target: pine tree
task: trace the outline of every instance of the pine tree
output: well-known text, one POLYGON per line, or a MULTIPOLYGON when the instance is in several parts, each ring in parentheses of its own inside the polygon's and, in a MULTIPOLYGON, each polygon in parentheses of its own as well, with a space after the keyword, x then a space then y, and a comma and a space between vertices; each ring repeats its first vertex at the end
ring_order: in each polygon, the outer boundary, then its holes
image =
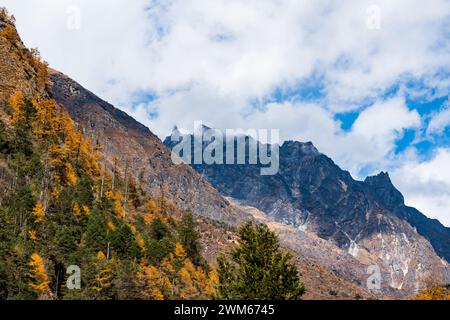
POLYGON ((97 252, 102 251, 106 252, 107 248, 108 240, 107 233, 108 233, 106 224, 100 212, 95 208, 90 215, 87 224, 86 230, 83 237, 83 246, 90 252, 97 252))
POLYGON ((111 232, 109 237, 111 245, 114 249, 115 254, 117 254, 120 258, 125 259, 140 258, 140 250, 139 246, 131 229, 127 224, 120 220, 116 220, 115 226, 115 230, 111 232))
POLYGON ((114 295, 116 299, 123 300, 135 300, 140 298, 140 289, 138 278, 139 265, 133 261, 127 260, 121 260, 118 264, 116 277, 113 282, 114 291, 114 295))
POLYGON ((193 263, 198 266, 204 264, 204 261, 201 255, 201 246, 199 242, 200 236, 199 232, 197 230, 197 225, 195 221, 191 211, 187 211, 183 216, 181 221, 178 227, 178 235, 180 243, 182 244, 186 251, 188 256, 193 263))
POLYGON ((3 122, 1 120, 0 122, 0 154, 2 157, 3 159, 3 155, 5 155, 10 152, 11 147, 9 141, 6 128, 3 122))
POLYGON ((221 256, 218 260, 219 267, 218 272, 219 278, 218 297, 224 299, 263 300, 294 300, 299 299, 304 292, 304 288, 299 279, 297 269, 294 265, 290 263, 291 255, 280 250, 279 245, 279 241, 276 235, 268 229, 267 225, 255 225, 250 221, 239 230, 240 239, 237 247, 233 248, 228 259, 221 256))

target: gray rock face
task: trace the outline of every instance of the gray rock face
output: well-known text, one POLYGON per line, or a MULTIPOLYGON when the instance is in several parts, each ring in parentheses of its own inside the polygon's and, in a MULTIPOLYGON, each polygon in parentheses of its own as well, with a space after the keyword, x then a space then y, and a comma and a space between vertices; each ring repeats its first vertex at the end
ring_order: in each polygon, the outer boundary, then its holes
MULTIPOLYGON (((384 173, 374 177, 368 177, 364 182, 354 180, 348 172, 340 169, 330 158, 320 153, 310 142, 306 143, 287 141, 280 148, 280 168, 278 174, 271 176, 260 176, 260 165, 192 165, 196 170, 224 195, 238 200, 245 205, 252 206, 266 213, 270 219, 315 233, 320 237, 331 241, 355 257, 363 250, 380 258, 390 276, 391 287, 399 289, 417 290, 417 284, 427 273, 419 271, 435 272, 450 282, 448 264, 438 257, 450 261, 450 229, 445 227, 437 221, 429 219, 415 209, 405 206, 403 196, 392 184, 388 174, 384 173)), ((166 138, 165 143, 170 149, 175 144, 166 138)))

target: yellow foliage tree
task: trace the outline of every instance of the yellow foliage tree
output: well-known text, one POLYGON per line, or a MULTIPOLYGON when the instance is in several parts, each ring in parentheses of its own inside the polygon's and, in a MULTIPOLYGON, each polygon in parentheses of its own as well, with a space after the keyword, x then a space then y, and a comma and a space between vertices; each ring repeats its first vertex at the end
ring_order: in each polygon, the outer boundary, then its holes
POLYGON ((32 229, 31 228, 28 232, 29 238, 34 241, 37 240, 37 234, 36 230, 32 229))
MULTIPOLYGON (((55 172, 55 179, 61 185, 75 185, 78 180, 77 175, 73 163, 80 164, 92 178, 98 177, 99 173, 97 159, 94 151, 92 152, 89 144, 79 132, 75 132, 70 117, 61 110, 49 110, 45 112, 39 110, 39 118, 43 116, 45 117, 45 113, 50 113, 49 117, 54 120, 40 120, 35 122, 34 133, 42 137, 54 137, 52 138, 64 137, 63 143, 59 143, 59 139, 53 139, 54 143, 50 145, 50 164, 55 172)), ((57 105, 49 103, 54 107, 57 105)))
POLYGON ((141 234, 138 232, 135 233, 135 238, 137 243, 142 251, 145 251, 146 249, 145 241, 141 234))
POLYGON ((90 213, 90 208, 86 205, 82 205, 82 209, 84 214, 87 215, 91 214, 90 213))
POLYGON ((66 161, 63 148, 62 148, 56 144, 51 144, 49 148, 50 152, 49 162, 50 166, 54 169, 55 173, 55 178, 58 183, 58 184, 63 185, 65 178, 65 161, 66 161))
POLYGON ((175 257, 177 258, 180 263, 184 263, 185 260, 187 255, 185 250, 181 243, 177 242, 175 248, 175 257))
POLYGON ((171 284, 171 290, 174 297, 183 299, 206 298, 211 297, 214 295, 218 281, 217 273, 214 267, 210 266, 210 272, 207 276, 201 267, 196 268, 192 262, 188 258, 185 250, 181 244, 177 242, 174 253, 169 254, 168 258, 164 259, 161 264, 161 271, 165 273, 171 284))
POLYGON ((10 42, 13 44, 19 39, 19 37, 15 29, 15 28, 8 24, 9 25, 6 25, 0 33, 0 36, 5 38, 10 42))
POLYGON ((81 215, 81 211, 79 206, 78 203, 74 202, 72 204, 72 211, 77 218, 79 218, 81 215))
POLYGON ((173 281, 175 277, 177 272, 177 270, 175 269, 174 262, 174 257, 173 253, 169 253, 169 254, 168 258, 165 258, 161 263, 161 268, 173 281))
POLYGON ((97 255, 96 264, 95 262, 97 272, 94 279, 93 288, 97 293, 99 293, 111 287, 112 283, 111 284, 112 276, 112 271, 106 257, 102 251, 99 251, 97 255))
POLYGON ((162 211, 160 207, 158 205, 155 200, 149 200, 147 203, 147 209, 143 217, 146 224, 150 224, 152 221, 158 217, 161 217, 162 213, 162 211))
POLYGON ((419 294, 416 297, 417 300, 450 300, 450 289, 445 286, 436 286, 434 287, 428 288, 423 291, 419 294))
POLYGON ((33 210, 33 214, 35 218, 35 222, 38 223, 40 223, 44 221, 45 214, 45 210, 44 206, 41 201, 38 201, 38 202, 34 208, 33 210))
POLYGON ((155 266, 150 266, 145 264, 141 264, 140 269, 138 273, 138 278, 142 288, 141 293, 143 299, 158 300, 162 300, 166 299, 170 297, 171 287, 171 283, 168 277, 164 273, 159 271, 155 266))
POLYGON ((209 274, 206 274, 204 270, 200 267, 195 268, 194 264, 187 258, 184 262, 184 266, 180 269, 179 274, 180 282, 179 280, 178 293, 181 299, 205 298, 209 298, 214 296, 218 282, 218 277, 216 269, 212 266, 209 266, 210 270, 209 274))
POLYGON ((26 114, 24 97, 22 92, 18 91, 10 97, 9 103, 12 109, 12 122, 14 126, 17 126, 26 122, 26 114))
POLYGON ((65 129, 65 133, 64 148, 65 149, 67 158, 72 159, 77 163, 80 163, 87 171, 91 176, 97 175, 98 176, 100 172, 98 161, 98 153, 94 151, 91 145, 88 140, 84 138, 80 127, 76 130, 74 129, 72 121, 68 115, 64 113, 61 117, 64 124, 65 129))
POLYGON ((179 278, 178 295, 182 299, 192 299, 198 296, 199 292, 197 286, 195 267, 193 265, 191 261, 186 261, 185 265, 180 269, 179 274, 179 278))
POLYGON ((49 82, 48 65, 48 63, 43 61, 40 59, 36 59, 35 62, 37 66, 37 82, 41 90, 45 90, 48 82, 49 82))
POLYGON ((77 176, 75 172, 75 170, 71 163, 67 163, 69 162, 65 163, 65 181, 66 181, 68 185, 70 185, 74 186, 77 182, 77 176))
POLYGON ((106 194, 107 198, 108 198, 113 201, 114 205, 114 210, 116 214, 119 218, 124 218, 125 216, 125 212, 123 204, 124 200, 124 197, 122 193, 121 192, 117 192, 109 191, 106 194))
POLYGON ((114 224, 112 220, 108 220, 107 225, 108 229, 109 229, 114 232, 116 230, 116 226, 114 224))
POLYGON ((54 100, 50 99, 38 100, 34 99, 33 104, 36 109, 36 116, 35 120, 33 124, 33 133, 42 139, 47 140, 51 140, 57 138, 61 134, 63 127, 62 120, 60 116, 63 111, 61 107, 54 100))
POLYGON ((33 253, 31 256, 31 262, 28 264, 31 268, 29 275, 33 280, 29 285, 39 296, 42 299, 47 299, 51 298, 51 292, 49 286, 50 281, 46 271, 45 266, 43 260, 39 254, 33 253))
POLYGON ((216 292, 217 286, 219 282, 218 274, 216 269, 214 266, 210 265, 209 267, 211 271, 209 272, 208 277, 203 283, 202 292, 208 297, 212 297, 214 296, 216 292))

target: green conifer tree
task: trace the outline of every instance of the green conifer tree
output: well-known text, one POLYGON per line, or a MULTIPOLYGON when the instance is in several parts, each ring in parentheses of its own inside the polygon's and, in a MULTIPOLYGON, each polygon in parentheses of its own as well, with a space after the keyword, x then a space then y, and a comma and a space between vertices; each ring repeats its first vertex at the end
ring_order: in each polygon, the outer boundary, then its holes
POLYGON ((204 260, 201 255, 201 246, 199 242, 200 235, 197 229, 197 225, 195 221, 191 211, 187 211, 183 216, 181 221, 178 227, 178 234, 179 240, 185 249, 188 256, 193 263, 198 266, 204 264, 204 260))
POLYGON ((219 267, 218 272, 219 276, 218 297, 222 299, 267 300, 298 300, 304 292, 304 288, 299 278, 297 268, 290 261, 291 257, 289 253, 283 252, 280 248, 278 238, 275 233, 271 232, 266 225, 255 225, 250 221, 239 230, 239 234, 240 238, 237 246, 233 248, 228 258, 222 256, 218 260, 219 267))

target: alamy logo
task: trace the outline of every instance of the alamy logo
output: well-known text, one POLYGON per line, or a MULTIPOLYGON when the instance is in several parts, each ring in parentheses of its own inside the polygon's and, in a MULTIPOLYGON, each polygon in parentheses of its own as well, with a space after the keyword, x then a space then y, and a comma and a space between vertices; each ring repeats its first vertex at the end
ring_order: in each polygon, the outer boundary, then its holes
POLYGON ((77 290, 81 289, 81 270, 79 266, 75 265, 72 265, 67 268, 66 273, 70 275, 67 279, 66 285, 69 290, 77 290))
POLYGON ((171 141, 176 143, 172 150, 172 161, 176 164, 182 163, 199 165, 203 164, 210 165, 214 164, 219 165, 241 164, 260 165, 260 175, 274 175, 278 173, 279 167, 279 129, 250 129, 246 130, 240 129, 226 129, 225 132, 217 129, 211 129, 203 126, 202 122, 194 122, 194 134, 184 135, 177 130, 174 131, 171 136, 171 141))

